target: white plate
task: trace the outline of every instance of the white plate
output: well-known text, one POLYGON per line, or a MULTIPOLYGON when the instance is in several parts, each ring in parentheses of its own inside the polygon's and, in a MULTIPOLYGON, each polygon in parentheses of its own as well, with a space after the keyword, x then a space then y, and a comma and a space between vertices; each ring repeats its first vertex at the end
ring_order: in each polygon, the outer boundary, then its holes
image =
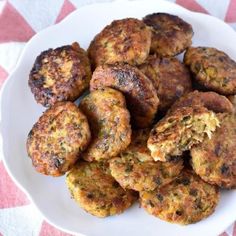
POLYGON ((65 177, 55 178, 44 176, 35 172, 27 155, 25 145, 27 135, 32 126, 43 112, 44 108, 36 103, 28 87, 28 75, 36 57, 40 52, 47 49, 78 41, 83 48, 87 48, 93 36, 114 19, 129 17, 141 18, 147 14, 155 12, 167 12, 178 15, 188 22, 192 24, 195 33, 193 40, 194 45, 214 46, 228 53, 232 58, 236 59, 236 33, 227 25, 216 18, 198 13, 191 12, 181 7, 166 1, 147 0, 145 1, 134 1, 128 2, 122 1, 90 5, 77 10, 59 24, 46 29, 34 36, 27 44, 14 71, 5 84, 1 94, 1 123, 3 161, 8 171, 17 184, 23 189, 49 222, 63 230, 81 235, 96 236, 115 236, 128 235, 145 236, 170 235, 181 236, 218 235, 236 219, 236 191, 223 192, 219 203, 214 214, 201 222, 187 226, 180 226, 167 223, 147 214, 143 209, 139 209, 137 204, 121 215, 103 219, 99 219, 88 214, 78 207, 70 197, 65 184, 65 177))

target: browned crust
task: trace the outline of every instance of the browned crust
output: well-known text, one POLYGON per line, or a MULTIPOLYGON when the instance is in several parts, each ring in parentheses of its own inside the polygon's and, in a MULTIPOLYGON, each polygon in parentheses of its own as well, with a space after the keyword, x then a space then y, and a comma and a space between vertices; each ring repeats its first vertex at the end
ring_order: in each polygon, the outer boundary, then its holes
POLYGON ((36 59, 32 69, 30 73, 28 83, 31 90, 37 102, 47 107, 51 106, 59 101, 74 101, 88 88, 91 75, 90 63, 85 51, 81 48, 80 48, 78 43, 74 43, 71 45, 64 46, 54 49, 49 49, 41 53, 36 59))
POLYGON ((74 164, 78 160, 79 156, 89 143, 91 138, 90 131, 87 119, 77 106, 71 102, 59 102, 44 112, 44 113, 33 127, 29 133, 27 141, 27 151, 32 160, 32 163, 36 170, 41 173, 46 175, 59 176, 65 174, 74 164))
POLYGON ((125 18, 127 19, 114 20, 111 24, 107 26, 98 34, 94 38, 89 47, 88 52, 94 68, 99 65, 106 64, 112 64, 116 62, 126 62, 134 65, 142 63, 145 60, 149 53, 151 42, 151 30, 141 21, 137 19, 131 18, 125 18))
POLYGON ((137 68, 127 64, 116 64, 114 65, 105 65, 97 67, 93 74, 92 78, 90 82, 90 89, 91 91, 105 87, 110 87, 116 89, 120 91, 125 95, 127 102, 127 106, 131 114, 132 120, 135 126, 142 128, 149 127, 152 123, 158 108, 159 100, 156 94, 155 88, 149 79, 140 71, 137 68))
POLYGON ((207 217, 213 213, 219 201, 220 196, 218 188, 207 183, 202 180, 197 175, 190 171, 184 170, 174 181, 170 183, 159 189, 150 192, 144 191, 140 193, 140 198, 141 206, 149 213, 161 219, 172 223, 183 224, 185 225, 197 222, 207 217))
POLYGON ((106 160, 118 155, 121 151, 125 150, 130 143, 131 139, 130 115, 125 105, 125 98, 120 92, 110 88, 106 88, 101 90, 93 91, 82 100, 79 106, 84 113, 88 118, 91 127, 92 137, 92 141, 86 151, 82 155, 85 160, 89 161, 98 160, 96 161, 106 160))
POLYGON ((196 90, 187 94, 176 101, 168 112, 172 112, 177 109, 183 107, 199 106, 203 106, 205 107, 209 110, 211 110, 217 113, 221 113, 225 112, 232 113, 233 111, 233 106, 231 102, 225 96, 217 94, 218 93, 212 92, 201 92, 196 90))
POLYGON ((184 56, 184 62, 190 69, 193 74, 195 79, 203 86, 208 89, 219 93, 225 95, 231 95, 236 94, 236 62, 231 59, 227 54, 221 51, 214 48, 204 47, 190 47, 186 52, 184 56))
POLYGON ((186 66, 177 59, 175 58, 161 58, 156 55, 150 55, 143 64, 139 66, 139 69, 152 81, 155 88, 156 88, 158 99, 159 97, 160 103, 158 109, 162 112, 166 112, 173 103, 180 97, 185 94, 190 92, 192 89, 192 85, 190 73, 186 66))
POLYGON ((143 18, 144 23, 152 28, 152 36, 151 51, 156 53, 163 57, 174 56, 182 52, 191 45, 191 41, 193 36, 193 31, 192 26, 177 16, 165 13, 154 13, 148 15, 143 18))

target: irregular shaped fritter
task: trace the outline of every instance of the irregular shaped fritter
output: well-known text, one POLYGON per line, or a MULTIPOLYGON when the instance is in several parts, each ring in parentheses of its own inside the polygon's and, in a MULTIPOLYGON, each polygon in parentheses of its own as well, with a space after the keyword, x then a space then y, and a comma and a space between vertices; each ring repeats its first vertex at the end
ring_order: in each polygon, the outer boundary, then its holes
POLYGON ((41 53, 36 59, 32 69, 30 73, 28 83, 35 98, 37 102, 47 107, 51 106, 59 101, 73 101, 77 99, 89 86, 89 82, 91 78, 91 72, 89 60, 85 51, 80 47, 78 43, 72 43, 74 44, 61 47, 54 49, 50 49, 41 53))
POLYGON ((68 174, 66 178, 66 182, 70 192, 75 201, 86 211, 91 214, 98 217, 104 217, 117 214, 120 214, 132 205, 132 204, 137 198, 135 192, 128 190, 127 191, 120 187, 120 186, 111 175, 109 169, 108 164, 101 162, 90 162, 92 163, 84 162, 79 162, 72 169, 68 174))
POLYGON ((158 188, 153 191, 146 191, 140 192, 140 198, 141 206, 150 214, 168 222, 173 223, 181 224, 185 225, 197 222, 207 217, 213 213, 219 201, 220 195, 217 187, 211 185, 205 182, 195 174, 192 171, 184 170, 174 181, 170 183, 159 189, 158 188))
POLYGON ((151 30, 141 21, 137 19, 131 18, 125 18, 127 19, 114 20, 111 24, 107 26, 98 34, 94 38, 89 47, 88 52, 94 68, 99 65, 106 64, 113 64, 116 62, 126 62, 134 65, 143 63, 147 56, 148 56, 151 44, 151 30))
POLYGON ((212 134, 212 139, 204 139, 203 142, 191 148, 192 166, 196 173, 204 180, 209 183, 218 185, 218 186, 226 188, 236 188, 236 116, 233 114, 224 114, 222 113, 217 115, 222 125, 212 134))
POLYGON ((149 136, 149 131, 147 134, 147 130, 138 130, 132 133, 132 141, 130 145, 124 152, 120 154, 122 156, 111 159, 110 164, 111 174, 120 184, 124 188, 132 189, 138 191, 144 191, 142 190, 150 191, 169 183, 179 174, 183 167, 183 161, 181 157, 177 158, 173 158, 170 162, 155 162, 151 156, 149 151, 147 148, 147 140, 149 136), (143 137, 140 136, 143 135, 143 137))
POLYGON ((79 106, 84 113, 88 118, 89 123, 91 127, 92 137, 92 141, 87 149, 82 156, 85 160, 90 161, 97 160, 97 161, 111 158, 118 155, 121 151, 125 150, 130 143, 131 139, 130 115, 126 107, 125 98, 120 92, 110 88, 105 88, 105 89, 94 91, 92 92, 84 98, 82 100, 79 106))
POLYGON ((194 75, 197 82, 204 86, 206 88, 217 92, 224 95, 231 95, 236 94, 236 62, 231 59, 227 54, 214 48, 204 47, 190 47, 186 52, 184 56, 184 63, 189 67, 191 71, 194 75))
POLYGON ((233 112, 236 113, 236 95, 230 95, 232 96, 228 96, 229 101, 232 103, 233 107, 233 112))
POLYGON ((152 32, 151 51, 154 52, 163 57, 169 57, 174 56, 182 52, 192 44, 193 31, 192 26, 177 16, 165 13, 154 13, 148 15, 143 18, 144 23, 152 28, 152 32))
POLYGON ((199 106, 203 106, 207 108, 208 110, 212 110, 213 112, 220 113, 226 112, 231 113, 233 112, 233 106, 231 102, 225 96, 217 94, 218 93, 212 92, 200 92, 196 90, 185 95, 175 102, 169 111, 168 110, 169 113, 179 108, 184 107, 199 106))
POLYGON ((143 64, 139 66, 139 69, 152 81, 155 88, 156 88, 158 99, 159 97, 160 103, 158 109, 162 112, 166 112, 169 108, 178 98, 192 90, 192 86, 190 73, 186 66, 179 61, 178 59, 174 58, 161 58, 156 55, 150 55, 143 64))
POLYGON ((85 116, 73 102, 59 102, 47 110, 38 120, 29 133, 27 141, 27 151, 32 160, 32 163, 36 170, 41 173, 46 175, 59 176, 65 174, 74 164, 78 159, 82 151, 84 151, 90 141, 91 137, 90 131, 87 119, 85 116))
POLYGON ((117 64, 113 65, 105 65, 97 67, 93 74, 92 78, 90 82, 90 89, 91 91, 105 87, 110 87, 118 90, 124 94, 126 98, 128 108, 131 114, 132 121, 136 127, 144 128, 149 127, 152 123, 158 108, 159 100, 156 94, 155 88, 149 79, 139 70, 137 68, 127 64, 117 64))
POLYGON ((165 116, 162 120, 158 122, 152 130, 149 138, 147 143, 152 156, 154 160, 167 161, 172 156, 179 156, 183 154, 183 151, 189 150, 193 145, 202 142, 206 135, 209 139, 212 134, 220 123, 215 113, 206 109, 206 108, 199 106, 193 107, 186 107, 180 108, 176 110, 172 113, 165 116))

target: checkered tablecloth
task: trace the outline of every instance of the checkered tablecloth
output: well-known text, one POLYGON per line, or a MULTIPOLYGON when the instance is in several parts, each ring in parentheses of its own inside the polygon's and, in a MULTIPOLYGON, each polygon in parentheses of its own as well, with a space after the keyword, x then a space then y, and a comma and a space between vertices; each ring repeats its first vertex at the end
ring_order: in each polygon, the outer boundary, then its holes
MULTIPOLYGON (((74 10, 86 4, 91 4, 95 2, 102 2, 106 0, 16 0, 0 1, 0 86, 2 85, 15 66, 22 49, 27 41, 35 34, 46 27, 59 22, 74 10)), ((34 206, 30 202, 22 191, 17 188, 8 175, 1 161, 1 154, 0 156, 0 236, 66 236, 69 235, 56 229, 44 221, 42 217, 34 206)), ((236 0, 170 0, 191 10, 213 15, 225 21, 229 24, 236 30, 236 0)), ((228 228, 221 236, 236 236, 236 223, 228 228)))

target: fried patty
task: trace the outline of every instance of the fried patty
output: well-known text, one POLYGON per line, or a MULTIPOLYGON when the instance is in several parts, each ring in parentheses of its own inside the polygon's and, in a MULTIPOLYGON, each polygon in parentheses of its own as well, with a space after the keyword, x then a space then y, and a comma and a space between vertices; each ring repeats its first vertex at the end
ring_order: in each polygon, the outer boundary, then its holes
POLYGON ((160 102, 158 109, 162 112, 166 112, 173 103, 180 97, 185 94, 190 92, 192 90, 192 86, 190 73, 187 67, 176 58, 161 58, 156 55, 150 55, 143 64, 139 66, 139 69, 151 80, 153 84, 156 89, 158 98, 159 98, 160 102))
POLYGON ((204 47, 190 47, 186 52, 184 56, 184 63, 189 67, 191 71, 194 75, 196 81, 206 88, 217 92, 224 95, 231 95, 236 94, 236 62, 231 59, 227 54, 214 48, 204 47))
POLYGON ((71 195, 74 199, 84 210, 93 215, 99 217, 104 217, 117 214, 120 214, 130 207, 137 198, 135 192, 121 188, 120 186, 111 175, 107 164, 102 162, 90 162, 92 163, 84 162, 79 162, 72 169, 68 174, 66 178, 66 182, 71 195))
POLYGON ((204 139, 202 143, 195 146, 191 149, 192 163, 193 168, 198 175, 204 180, 209 183, 217 185, 224 188, 236 188, 236 118, 235 114, 224 114, 222 113, 217 115, 222 125, 212 134, 212 139, 204 139))
POLYGON ((151 52, 156 53, 162 57, 169 57, 174 56, 182 52, 192 44, 193 31, 192 26, 177 16, 165 13, 154 13, 148 15, 143 18, 144 23, 152 28, 151 52))
POLYGON ((171 223, 175 223, 185 225, 197 222, 207 217, 213 213, 219 201, 220 195, 217 187, 211 185, 205 182, 195 174, 189 170, 185 170, 172 182, 159 189, 158 188, 153 191, 144 191, 140 192, 140 199, 141 205, 148 213, 161 219, 167 221, 171 223))
POLYGON ((101 90, 93 91, 82 100, 79 106, 84 113, 88 118, 89 123, 91 127, 92 136, 92 140, 89 146, 86 151, 82 155, 85 160, 89 161, 96 160, 98 161, 111 158, 118 155, 121 151, 125 150, 131 141, 131 137, 130 114, 126 108, 126 104, 124 96, 120 92, 110 88, 105 88, 101 90))
POLYGON ((91 135, 87 119, 85 116, 75 104, 71 102, 59 102, 47 110, 39 119, 28 134, 27 145, 27 150, 28 154, 32 160, 33 165, 37 171, 45 175, 58 176, 65 174, 74 164, 78 159, 82 151, 86 148, 90 141, 91 135))
POLYGON ((118 157, 111 159, 110 164, 111 173, 114 178, 118 181, 120 185, 124 188, 132 189, 138 191, 150 191, 165 185, 169 183, 179 174, 183 167, 183 161, 180 157, 178 158, 174 158, 169 162, 161 162, 159 161, 155 162, 151 156, 149 151, 147 147, 147 140, 149 136, 149 130, 138 130, 132 133, 132 141, 129 147, 125 151, 121 153, 121 157, 118 157))
POLYGON ((31 90, 37 102, 47 107, 54 105, 57 101, 73 101, 77 99, 89 86, 89 82, 91 78, 91 72, 89 60, 85 51, 80 47, 78 43, 74 43, 71 45, 64 46, 54 49, 50 49, 43 52, 37 57, 30 73, 28 83, 31 90))
POLYGON ((141 21, 137 19, 131 18, 125 18, 127 19, 114 20, 111 24, 107 26, 98 34, 95 37, 89 46, 88 53, 91 60, 94 68, 99 65, 106 64, 112 64, 116 62, 126 62, 133 65, 140 64, 145 60, 149 53, 150 48, 151 44, 151 30, 141 21))
POLYGON ((93 74, 92 78, 90 82, 90 89, 91 91, 105 87, 110 87, 116 89, 120 91, 126 96, 127 106, 131 114, 132 121, 135 126, 140 128, 144 128, 149 127, 152 123, 158 108, 159 100, 157 96, 156 91, 153 85, 149 79, 139 70, 135 67, 128 64, 117 64, 113 65, 105 65, 97 67, 93 74))
POLYGON ((217 94, 218 93, 212 92, 200 92, 196 90, 194 91, 189 93, 185 95, 175 102, 169 111, 168 110, 169 113, 179 108, 184 107, 199 106, 203 106, 207 108, 209 110, 211 110, 216 113, 221 113, 225 112, 232 113, 233 111, 233 106, 231 102, 225 96, 217 94))
POLYGON ((205 137, 211 138, 212 133, 220 123, 215 113, 206 109, 206 108, 199 106, 193 107, 183 107, 176 110, 172 113, 165 116, 162 120, 158 122, 152 130, 149 138, 147 144, 152 156, 154 160, 167 161, 172 156, 181 156, 183 153, 183 151, 189 150, 193 145, 202 142, 205 137))

